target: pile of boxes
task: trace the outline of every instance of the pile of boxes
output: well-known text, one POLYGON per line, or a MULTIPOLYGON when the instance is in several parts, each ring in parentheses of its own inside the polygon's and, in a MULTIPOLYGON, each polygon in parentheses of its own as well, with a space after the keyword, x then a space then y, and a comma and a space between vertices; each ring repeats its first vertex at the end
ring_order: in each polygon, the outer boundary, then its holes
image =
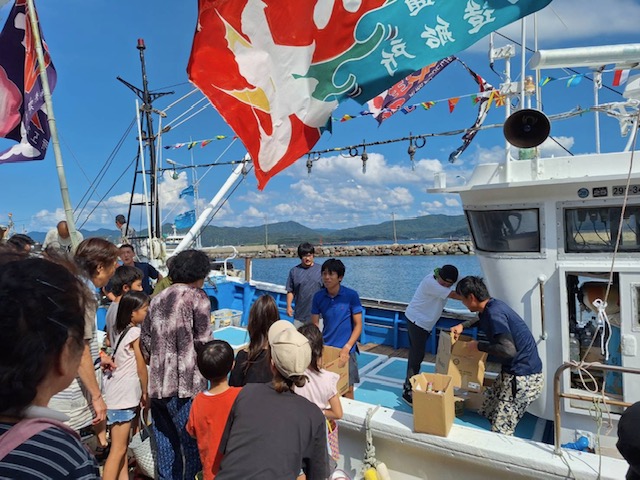
POLYGON ((467 347, 467 342, 472 341, 471 337, 461 336, 456 340, 447 332, 442 331, 440 335, 436 361, 436 374, 422 373, 411 378, 413 394, 413 406, 414 428, 415 432, 428 433, 441 436, 447 436, 453 423, 456 411, 456 403, 464 405, 464 409, 473 410, 479 409, 482 404, 483 396, 483 386, 487 354, 467 347))

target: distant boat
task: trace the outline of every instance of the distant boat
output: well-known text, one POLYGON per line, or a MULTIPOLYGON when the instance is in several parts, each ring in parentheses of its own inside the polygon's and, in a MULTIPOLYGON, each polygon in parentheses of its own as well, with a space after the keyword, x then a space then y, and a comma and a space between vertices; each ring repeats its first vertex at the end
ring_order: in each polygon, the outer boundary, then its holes
POLYGON ((175 225, 172 225, 172 233, 163 238, 166 246, 166 251, 168 255, 171 255, 175 249, 186 236, 178 233, 175 225))

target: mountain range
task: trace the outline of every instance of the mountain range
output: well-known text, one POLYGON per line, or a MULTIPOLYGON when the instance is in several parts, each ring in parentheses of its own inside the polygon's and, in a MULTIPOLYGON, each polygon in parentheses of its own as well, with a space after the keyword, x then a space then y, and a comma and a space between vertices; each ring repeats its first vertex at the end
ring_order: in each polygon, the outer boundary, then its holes
MULTIPOLYGON (((280 244, 292 246, 307 241, 313 244, 330 243, 344 243, 356 241, 394 241, 394 222, 395 224, 395 240, 408 240, 412 239, 423 240, 434 238, 469 237, 469 232, 465 216, 428 215, 406 220, 389 221, 374 225, 367 225, 336 230, 311 228, 294 221, 281 222, 251 227, 229 227, 207 226, 202 233, 202 246, 225 245, 247 245, 280 244)), ((118 240, 119 234, 118 230, 100 229, 92 231, 80 229, 84 237, 101 237, 113 241, 118 240)), ((43 242, 47 232, 34 231, 28 233, 36 242, 43 242)), ((164 235, 173 233, 171 224, 164 224, 163 229, 164 235)), ((140 236, 146 234, 146 229, 139 232, 140 236)), ((178 230, 178 233, 186 233, 187 230, 178 230)))

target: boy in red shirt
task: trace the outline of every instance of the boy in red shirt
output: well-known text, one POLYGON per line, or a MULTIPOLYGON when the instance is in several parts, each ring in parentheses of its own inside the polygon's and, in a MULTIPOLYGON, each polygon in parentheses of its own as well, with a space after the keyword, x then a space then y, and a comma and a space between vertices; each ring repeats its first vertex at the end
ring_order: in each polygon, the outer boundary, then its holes
POLYGON ((197 442, 203 468, 204 480, 214 479, 218 470, 222 457, 218 450, 221 438, 227 422, 228 415, 241 387, 229 387, 227 377, 233 366, 234 356, 233 350, 227 342, 220 340, 213 340, 200 347, 197 356, 197 364, 200 372, 209 382, 210 387, 208 391, 197 394, 192 404, 186 430, 197 442))

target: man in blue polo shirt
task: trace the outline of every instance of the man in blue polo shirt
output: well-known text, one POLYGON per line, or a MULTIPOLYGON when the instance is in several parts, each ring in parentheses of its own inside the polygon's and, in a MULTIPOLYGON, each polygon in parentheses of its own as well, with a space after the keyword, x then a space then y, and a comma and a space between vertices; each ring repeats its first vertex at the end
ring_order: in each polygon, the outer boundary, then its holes
POLYGON ((522 318, 505 303, 500 300, 490 297, 486 286, 480 277, 468 276, 459 281, 455 291, 462 296, 461 300, 470 311, 479 313, 478 320, 468 320, 452 328, 451 333, 457 338, 463 329, 477 323, 480 330, 484 332, 489 341, 483 342, 467 342, 467 347, 488 353, 501 360, 502 370, 494 385, 489 391, 478 413, 490 420, 493 431, 513 436, 517 424, 530 404, 540 396, 543 386, 542 363, 538 353, 535 339, 522 318))
POLYGON ((321 269, 324 288, 317 292, 313 299, 311 311, 311 321, 319 327, 319 318, 322 314, 323 322, 323 339, 325 344, 341 349, 339 358, 343 364, 349 361, 349 391, 343 396, 353 399, 353 385, 360 382, 358 371, 356 354, 357 350, 356 344, 362 331, 362 314, 363 310, 358 293, 354 290, 340 285, 345 273, 345 265, 338 259, 329 259, 323 263, 321 269))

